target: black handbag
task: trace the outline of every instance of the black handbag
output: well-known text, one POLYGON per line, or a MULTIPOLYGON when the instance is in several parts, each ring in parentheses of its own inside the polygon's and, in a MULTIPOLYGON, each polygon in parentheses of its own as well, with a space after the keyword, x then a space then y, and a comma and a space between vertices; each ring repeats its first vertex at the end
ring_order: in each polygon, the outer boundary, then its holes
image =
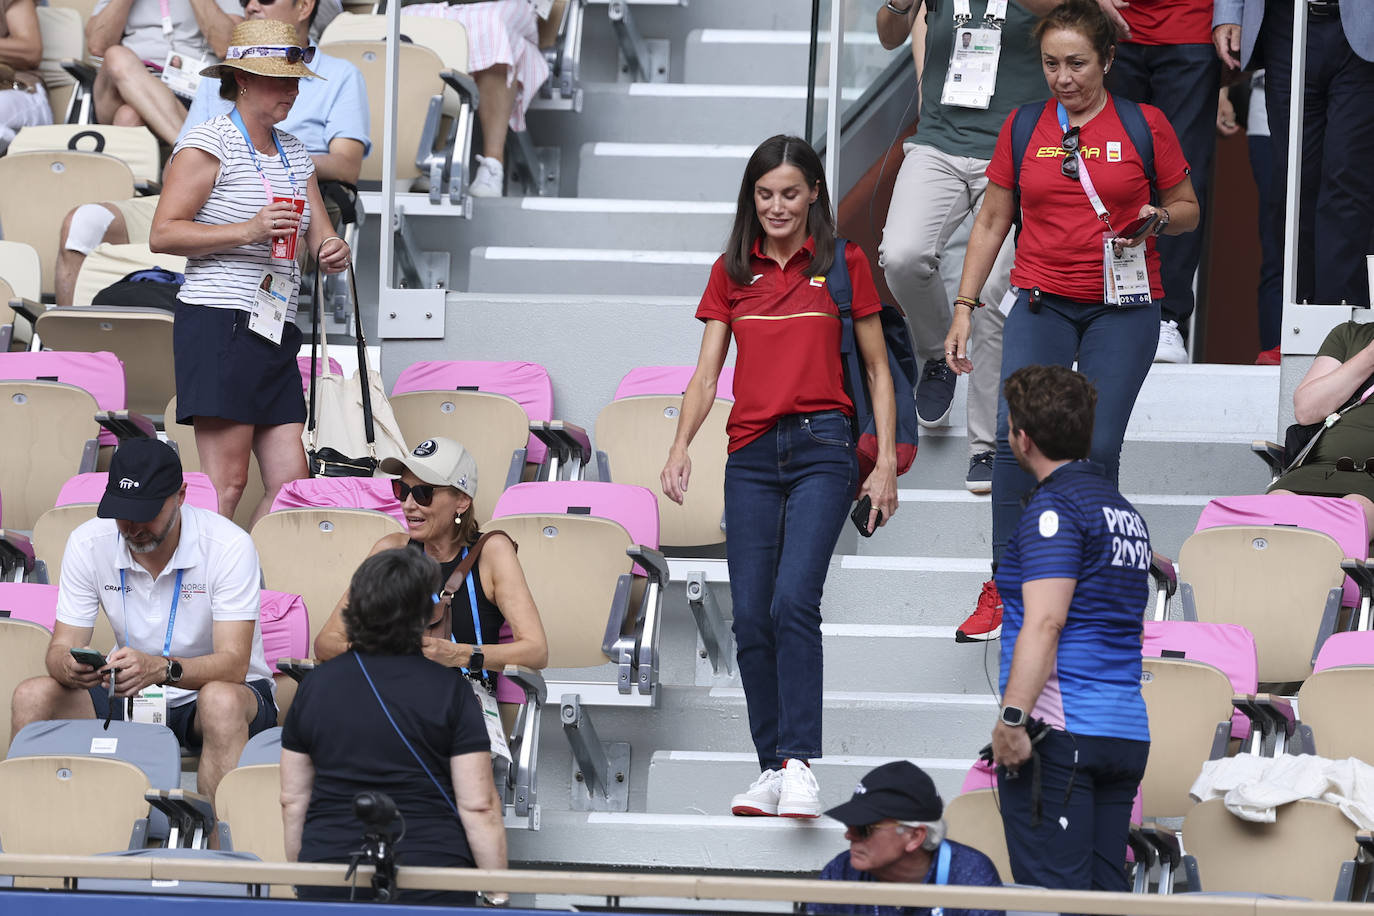
MULTIPOLYGON (((369 454, 361 457, 350 457, 329 446, 307 448, 308 469, 311 477, 372 477, 379 465, 375 445, 376 441, 371 399, 367 378, 367 365, 366 344, 360 319, 354 269, 350 259, 347 272, 351 294, 359 370, 357 374, 361 392, 364 428, 369 454)), ((313 442, 317 419, 316 412, 317 385, 321 344, 321 314, 323 306, 322 280, 324 271, 318 265, 319 259, 317 250, 314 291, 312 302, 312 338, 307 433, 313 442)))

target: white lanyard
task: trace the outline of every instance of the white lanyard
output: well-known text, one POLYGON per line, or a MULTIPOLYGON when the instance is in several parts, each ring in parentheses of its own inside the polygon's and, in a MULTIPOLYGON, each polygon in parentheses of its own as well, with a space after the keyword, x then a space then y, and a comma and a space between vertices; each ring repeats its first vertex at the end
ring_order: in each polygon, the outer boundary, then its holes
MULTIPOLYGON (((1073 155, 1077 161, 1079 181, 1095 211, 1097 216, 1107 227, 1111 231, 1109 213, 1095 189, 1086 167, 1086 163, 1081 154, 1081 141, 1082 135, 1080 130, 1079 138, 1080 142, 1080 150, 1076 150, 1073 155)), ((1067 112, 1062 104, 1057 103, 1058 118, 1062 129, 1066 135, 1070 129, 1067 112)))
MULTIPOLYGON (((985 20, 993 24, 1006 20, 1007 0, 988 0, 984 16, 985 20)), ((969 0, 953 0, 953 14, 956 27, 960 24, 966 23, 972 19, 971 9, 969 0)))
POLYGON ((173 22, 170 13, 170 9, 169 0, 159 0, 161 20, 161 26, 163 34, 170 39, 173 33, 173 22))

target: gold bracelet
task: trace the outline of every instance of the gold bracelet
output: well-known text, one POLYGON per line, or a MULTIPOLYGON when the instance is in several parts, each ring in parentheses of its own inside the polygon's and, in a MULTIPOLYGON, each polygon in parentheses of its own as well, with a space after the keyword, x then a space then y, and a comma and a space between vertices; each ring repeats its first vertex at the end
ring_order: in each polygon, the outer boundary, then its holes
POLYGON ((963 305, 969 308, 971 312, 981 307, 983 303, 976 299, 963 296, 957 296, 954 301, 955 306, 963 305))

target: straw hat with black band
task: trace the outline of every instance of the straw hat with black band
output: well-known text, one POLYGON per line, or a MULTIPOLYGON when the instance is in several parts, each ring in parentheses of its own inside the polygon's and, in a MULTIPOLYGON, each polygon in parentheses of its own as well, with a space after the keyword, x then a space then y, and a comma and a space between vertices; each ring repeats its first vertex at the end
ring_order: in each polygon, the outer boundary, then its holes
POLYGON ((300 46, 295 29, 287 22, 264 19, 254 19, 241 22, 234 27, 224 61, 204 68, 199 75, 222 79, 221 95, 232 100, 233 95, 225 96, 224 87, 236 85, 234 77, 237 72, 276 78, 325 78, 309 69, 307 65, 313 58, 315 51, 314 47, 300 46))

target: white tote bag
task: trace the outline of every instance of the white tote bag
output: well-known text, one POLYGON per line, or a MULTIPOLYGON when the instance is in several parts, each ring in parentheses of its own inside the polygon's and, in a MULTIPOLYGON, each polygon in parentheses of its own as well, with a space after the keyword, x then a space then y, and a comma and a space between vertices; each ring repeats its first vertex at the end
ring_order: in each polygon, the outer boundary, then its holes
POLYGON ((378 476, 377 467, 381 460, 390 457, 402 458, 408 450, 384 390, 380 374, 368 367, 366 345, 360 318, 354 271, 350 262, 348 276, 352 296, 358 368, 348 379, 330 370, 327 341, 320 328, 323 298, 321 276, 323 272, 317 268, 312 310, 311 380, 306 429, 302 436, 312 477, 378 476))

